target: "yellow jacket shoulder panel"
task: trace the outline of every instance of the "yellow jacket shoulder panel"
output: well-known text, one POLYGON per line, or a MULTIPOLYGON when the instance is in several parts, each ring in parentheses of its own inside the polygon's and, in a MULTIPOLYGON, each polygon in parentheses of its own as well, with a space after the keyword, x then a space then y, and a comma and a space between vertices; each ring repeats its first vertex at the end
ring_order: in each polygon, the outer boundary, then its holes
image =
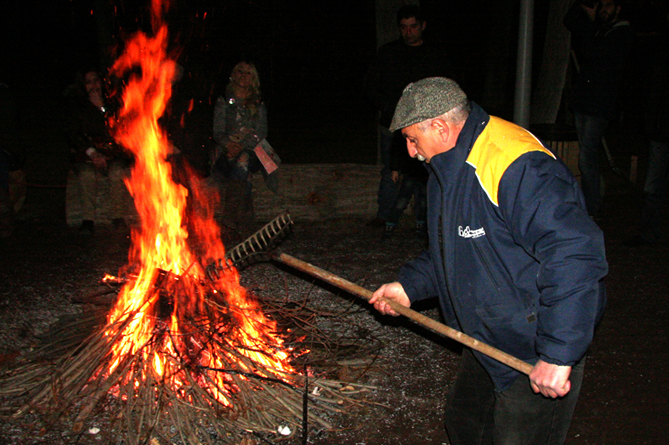
POLYGON ((475 142, 466 162, 475 168, 475 173, 482 187, 493 204, 498 207, 498 190, 501 179, 509 166, 523 154, 534 151, 541 151, 554 158, 553 153, 546 149, 534 135, 520 126, 491 115, 490 120, 475 142))

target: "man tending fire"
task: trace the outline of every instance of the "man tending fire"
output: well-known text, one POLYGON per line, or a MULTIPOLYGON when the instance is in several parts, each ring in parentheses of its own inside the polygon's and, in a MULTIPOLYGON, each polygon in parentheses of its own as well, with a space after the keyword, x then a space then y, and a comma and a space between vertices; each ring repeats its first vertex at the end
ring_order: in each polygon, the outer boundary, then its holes
POLYGON ((423 298, 438 297, 448 325, 533 365, 528 380, 516 370, 479 352, 464 348, 460 371, 448 395, 445 425, 452 444, 492 443, 496 444, 559 444, 565 440, 582 381, 586 353, 605 305, 603 279, 607 272, 602 232, 588 216, 579 186, 566 167, 529 132, 513 124, 487 114, 477 104, 471 104, 456 82, 445 78, 429 78, 407 85, 394 114, 391 131, 402 129, 409 154, 425 162, 430 174, 428 185, 429 250, 400 270, 399 281, 381 286, 369 300, 383 314, 397 315, 387 301, 407 307, 423 298))

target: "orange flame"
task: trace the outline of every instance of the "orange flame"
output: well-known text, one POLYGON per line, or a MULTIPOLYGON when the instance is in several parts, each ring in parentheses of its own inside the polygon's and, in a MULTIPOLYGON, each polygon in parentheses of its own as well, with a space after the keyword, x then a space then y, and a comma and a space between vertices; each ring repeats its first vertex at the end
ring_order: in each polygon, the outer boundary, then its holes
POLYGON ((240 284, 237 271, 233 269, 225 272, 214 282, 206 274, 203 265, 224 257, 225 251, 211 209, 205 206, 197 212, 189 211, 188 198, 202 204, 209 200, 194 180, 187 188, 173 180, 172 164, 168 160, 172 150, 166 135, 158 122, 171 96, 171 85, 175 72, 175 62, 167 57, 167 26, 160 23, 163 7, 158 0, 153 1, 155 37, 139 33, 128 43, 124 53, 113 66, 112 72, 126 81, 123 97, 123 106, 115 126, 115 138, 134 155, 134 166, 126 184, 133 198, 141 223, 141 228, 133 230, 129 263, 139 267, 135 277, 122 288, 116 304, 107 317, 107 335, 112 341, 113 356, 108 372, 113 373, 128 355, 144 354, 145 374, 157 376, 177 388, 190 381, 183 368, 184 360, 197 367, 200 383, 221 403, 229 405, 232 388, 230 375, 215 371, 235 363, 242 371, 260 373, 251 363, 258 363, 280 376, 294 371, 288 363, 289 353, 282 346, 282 340, 274 335, 276 326, 266 317, 240 284), (197 320, 198 329, 216 334, 216 341, 201 337, 196 329, 184 327, 186 320, 197 320), (204 253, 195 254, 189 242, 189 235, 207 249, 204 253), (232 352, 221 344, 240 345, 232 352), (211 316, 216 311, 226 317, 211 316))

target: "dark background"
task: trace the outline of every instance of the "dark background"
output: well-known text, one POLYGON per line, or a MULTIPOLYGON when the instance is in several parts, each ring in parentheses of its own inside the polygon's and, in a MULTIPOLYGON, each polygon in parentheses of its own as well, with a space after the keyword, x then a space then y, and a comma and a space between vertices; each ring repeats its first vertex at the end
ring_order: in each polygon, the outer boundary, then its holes
MULTIPOLYGON (((196 98, 198 106, 193 114, 192 130, 209 137, 213 104, 226 84, 231 67, 241 59, 253 60, 259 68, 264 96, 269 108, 270 140, 286 163, 375 163, 377 157, 375 113, 362 88, 362 80, 376 49, 375 1, 371 0, 309 1, 259 0, 174 0, 167 14, 173 55, 187 72, 179 94, 196 98)), ((20 143, 28 158, 36 145, 49 145, 46 156, 65 156, 59 120, 63 90, 73 82, 76 71, 93 64, 105 69, 122 49, 124 40, 139 29, 151 33, 148 0, 26 0, 19 2, 2 2, 0 9, 0 81, 10 86, 17 103, 21 133, 20 143)), ((513 112, 519 0, 424 0, 420 3, 427 17, 427 36, 445 43, 456 70, 456 78, 470 96, 492 114, 511 119, 513 112)), ((536 75, 541 62, 549 1, 535 1, 534 71, 536 75)), ((639 31, 643 33, 653 1, 637 0, 628 4, 628 13, 634 18, 639 31)), ((62 183, 63 172, 59 171, 53 179, 62 183)))
MULTIPOLYGON (((264 96, 270 111, 270 140, 286 163, 333 162, 376 163, 375 113, 362 88, 362 80, 376 49, 375 4, 373 0, 343 0, 335 2, 261 0, 175 0, 171 5, 168 14, 172 53, 187 71, 182 93, 199 99, 200 131, 210 131, 211 106, 226 83, 231 67, 243 57, 254 61, 259 68, 264 96)), ((30 140, 37 126, 52 134, 50 144, 57 148, 60 143, 57 120, 63 91, 72 82, 77 71, 93 64, 105 69, 122 49, 124 39, 139 30, 151 33, 149 2, 144 0, 28 0, 20 2, 5 2, 0 6, 1 52, 0 81, 9 85, 17 101, 24 148, 45 142, 30 140), (110 49, 112 54, 100 55, 104 49, 110 49)), ((513 80, 518 1, 509 0, 437 1, 420 2, 428 18, 428 36, 446 43, 460 82, 474 100, 482 102, 482 87, 491 56, 498 65, 495 75, 513 80), (493 54, 488 49, 490 42, 496 42, 493 54)), ((507 109, 490 111, 509 117, 513 107, 513 87, 498 92, 508 96, 507 109)), ((545 7, 537 5, 537 17, 545 21, 545 7)))

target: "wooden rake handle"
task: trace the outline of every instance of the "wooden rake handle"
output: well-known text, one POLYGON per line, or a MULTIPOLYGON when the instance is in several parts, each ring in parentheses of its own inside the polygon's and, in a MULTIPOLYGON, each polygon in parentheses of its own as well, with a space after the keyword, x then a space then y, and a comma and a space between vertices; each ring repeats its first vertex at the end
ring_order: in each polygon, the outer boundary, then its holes
MULTIPOLYGON (((394 311, 431 330, 436 333, 454 340, 483 354, 501 362, 522 373, 528 375, 532 369, 532 365, 478 340, 411 309, 391 300, 385 300, 394 311)), ((372 298, 373 292, 313 265, 281 252, 274 252, 270 254, 271 258, 281 263, 291 266, 312 276, 316 277, 352 294, 368 300, 372 298)))

